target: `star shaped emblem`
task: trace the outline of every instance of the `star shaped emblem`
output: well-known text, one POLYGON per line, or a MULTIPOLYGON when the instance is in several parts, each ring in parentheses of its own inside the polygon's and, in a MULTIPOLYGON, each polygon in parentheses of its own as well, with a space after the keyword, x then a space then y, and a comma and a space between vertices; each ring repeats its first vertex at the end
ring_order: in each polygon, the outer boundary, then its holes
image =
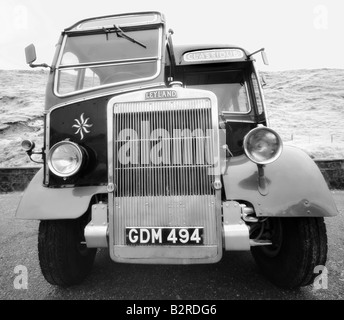
POLYGON ((88 122, 89 118, 85 119, 84 118, 84 113, 82 113, 80 117, 80 120, 76 119, 73 120, 77 123, 72 126, 72 127, 77 128, 75 134, 80 134, 81 139, 79 140, 83 140, 84 136, 84 133, 89 133, 91 132, 87 129, 93 126, 93 124, 88 124, 88 122))

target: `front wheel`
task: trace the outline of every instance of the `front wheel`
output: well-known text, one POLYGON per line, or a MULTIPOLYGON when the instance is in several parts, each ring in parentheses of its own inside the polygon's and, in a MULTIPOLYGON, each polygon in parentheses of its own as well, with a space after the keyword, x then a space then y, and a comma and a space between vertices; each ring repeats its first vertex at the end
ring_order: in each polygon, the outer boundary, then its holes
POLYGON ((84 235, 84 228, 88 222, 84 217, 73 220, 45 220, 40 222, 38 240, 38 253, 41 270, 46 280, 51 284, 66 287, 80 283, 91 272, 97 249, 90 249, 86 247, 84 235))
POLYGON ((269 238, 272 242, 271 246, 252 247, 251 250, 253 257, 265 276, 273 283, 279 287, 292 289, 308 285, 312 283, 317 275, 314 271, 315 267, 320 266, 325 266, 327 255, 327 237, 325 224, 323 218, 313 218, 315 217, 305 218, 302 217, 298 218, 269 218, 265 221, 263 226, 264 230, 261 234, 265 234, 265 238, 269 238))

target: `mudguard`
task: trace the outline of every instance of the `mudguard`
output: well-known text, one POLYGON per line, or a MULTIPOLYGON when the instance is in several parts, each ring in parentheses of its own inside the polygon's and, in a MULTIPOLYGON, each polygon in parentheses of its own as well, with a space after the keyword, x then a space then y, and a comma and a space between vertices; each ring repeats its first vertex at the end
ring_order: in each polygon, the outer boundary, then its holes
POLYGON ((30 183, 22 197, 16 212, 16 218, 23 219, 43 220, 64 219, 74 219, 83 215, 86 211, 93 195, 100 193, 107 193, 107 189, 106 186, 96 186, 67 188, 47 188, 42 185, 43 177, 43 169, 40 169, 30 183))
POLYGON ((223 182, 227 200, 242 200, 250 202, 254 208, 257 216, 282 217, 328 217, 337 215, 338 211, 334 202, 332 195, 321 172, 313 160, 304 152, 297 148, 286 145, 279 159, 272 163, 265 166, 264 171, 267 186, 265 195, 258 190, 258 167, 245 156, 229 158, 223 168, 223 182))

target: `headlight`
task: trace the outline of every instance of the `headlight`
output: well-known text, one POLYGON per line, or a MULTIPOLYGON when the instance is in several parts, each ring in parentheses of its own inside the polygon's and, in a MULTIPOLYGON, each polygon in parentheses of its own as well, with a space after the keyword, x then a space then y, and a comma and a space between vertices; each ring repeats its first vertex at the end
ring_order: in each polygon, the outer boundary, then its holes
POLYGON ((80 169, 83 163, 84 153, 80 146, 72 142, 67 141, 63 141, 54 145, 50 150, 48 154, 47 162, 50 170, 56 175, 62 177, 68 177, 73 175, 77 173, 80 169))
POLYGON ((244 139, 244 149, 246 154, 249 159, 255 163, 263 165, 270 163, 278 159, 282 151, 283 145, 282 141, 279 135, 273 130, 269 128, 265 127, 257 127, 249 132, 244 139))

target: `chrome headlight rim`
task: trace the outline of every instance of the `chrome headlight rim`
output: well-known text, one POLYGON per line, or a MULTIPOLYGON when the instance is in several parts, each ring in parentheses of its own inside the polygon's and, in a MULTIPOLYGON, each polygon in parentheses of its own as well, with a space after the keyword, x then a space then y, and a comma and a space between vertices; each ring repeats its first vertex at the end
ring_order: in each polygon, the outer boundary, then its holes
POLYGON ((50 149, 48 153, 47 159, 47 163, 50 171, 55 175, 59 177, 66 178, 70 177, 74 175, 79 172, 83 165, 84 161, 84 153, 83 148, 79 145, 73 142, 69 141, 65 140, 67 141, 61 141, 53 145, 50 149), (54 153, 58 147, 62 146, 63 145, 70 145, 74 147, 77 152, 78 155, 80 160, 77 165, 74 169, 73 171, 67 173, 63 173, 55 169, 55 168, 52 161, 52 157, 54 153))
POLYGON ((262 126, 264 127, 257 127, 249 131, 244 138, 243 144, 245 153, 246 155, 250 160, 258 165, 264 165, 272 163, 276 161, 280 156, 283 150, 283 143, 281 138, 278 133, 274 130, 270 128, 266 127, 262 126), (251 136, 262 130, 263 130, 267 131, 271 133, 276 137, 278 144, 278 149, 276 153, 270 158, 266 160, 262 161, 259 161, 253 157, 248 149, 249 140, 251 136))

